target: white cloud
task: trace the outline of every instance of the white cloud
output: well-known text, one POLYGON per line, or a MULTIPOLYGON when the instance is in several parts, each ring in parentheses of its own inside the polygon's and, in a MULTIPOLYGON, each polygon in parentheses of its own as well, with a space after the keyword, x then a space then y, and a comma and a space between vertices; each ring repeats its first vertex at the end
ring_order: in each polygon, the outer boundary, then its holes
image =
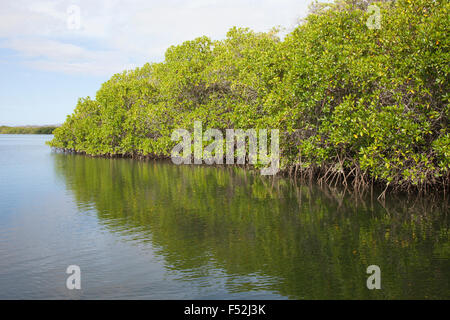
POLYGON ((12 39, 1 44, 1 46, 15 50, 27 57, 44 57, 55 60, 66 59, 76 59, 85 57, 90 53, 81 47, 68 43, 63 43, 56 41, 44 39, 22 39, 12 39))
POLYGON ((298 19, 306 14, 306 8, 310 0, 227 0, 132 0, 128 1, 112 0, 89 1, 85 0, 36 1, 28 0, 18 0, 8 3, 3 0, 0 4, 0 47, 14 50, 23 63, 33 68, 50 71, 69 73, 102 74, 107 75, 117 72, 129 64, 141 64, 148 61, 160 60, 168 46, 202 35, 207 35, 214 39, 222 39, 230 27, 235 26, 249 27, 257 31, 267 31, 272 27, 280 25, 287 28, 293 27, 298 19), (68 28, 69 13, 67 9, 72 5, 78 6, 80 10, 80 26, 77 30, 68 28))
POLYGON ((34 69, 75 74, 109 75, 115 72, 119 72, 129 63, 126 57, 117 50, 89 50, 77 45, 52 40, 36 38, 21 38, 9 40, 0 43, 0 47, 8 48, 17 51, 24 64, 34 69))

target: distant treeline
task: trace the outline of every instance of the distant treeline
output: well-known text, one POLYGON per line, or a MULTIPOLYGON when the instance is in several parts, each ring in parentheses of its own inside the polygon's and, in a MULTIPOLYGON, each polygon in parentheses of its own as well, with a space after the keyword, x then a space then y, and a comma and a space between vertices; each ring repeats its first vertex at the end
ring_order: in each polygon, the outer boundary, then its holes
POLYGON ((0 134, 52 134, 53 132, 57 127, 55 126, 0 126, 0 134))
POLYGON ((276 29, 266 33, 257 33, 248 29, 232 28, 225 39, 216 41, 203 37, 168 48, 163 62, 147 64, 140 68, 115 75, 102 85, 95 98, 80 99, 74 112, 61 127, 55 130, 55 137, 49 144, 54 147, 92 155, 111 156, 167 157, 176 143, 170 140, 174 129, 182 128, 193 132, 194 121, 201 121, 204 129, 280 129, 281 169, 290 174, 330 184, 344 184, 359 189, 376 182, 399 189, 420 190, 448 188, 450 179, 450 133, 448 129, 450 91, 449 84, 450 48, 449 0, 406 0, 375 2, 368 0, 337 0, 333 3, 315 3, 309 15, 286 37, 280 38, 276 29), (379 8, 368 7, 372 3, 379 8))

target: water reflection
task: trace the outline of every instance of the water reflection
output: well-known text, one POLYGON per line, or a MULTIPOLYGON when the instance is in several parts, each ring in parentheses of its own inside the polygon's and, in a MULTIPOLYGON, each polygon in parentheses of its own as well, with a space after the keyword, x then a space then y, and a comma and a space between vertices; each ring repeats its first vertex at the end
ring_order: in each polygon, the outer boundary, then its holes
POLYGON ((294 185, 291 180, 263 177, 232 167, 221 168, 190 166, 176 166, 168 162, 144 162, 122 159, 102 159, 54 153, 55 169, 75 198, 80 211, 95 209, 98 219, 110 232, 119 234, 136 243, 151 242, 165 262, 166 268, 180 274, 179 281, 214 279, 229 292, 268 291, 293 299, 440 298, 449 298, 450 252, 447 211, 449 201, 418 199, 395 199, 382 204, 370 198, 356 199, 350 195, 312 186, 294 185), (382 273, 382 290, 369 291, 366 287, 366 267, 372 264, 380 265, 382 273))

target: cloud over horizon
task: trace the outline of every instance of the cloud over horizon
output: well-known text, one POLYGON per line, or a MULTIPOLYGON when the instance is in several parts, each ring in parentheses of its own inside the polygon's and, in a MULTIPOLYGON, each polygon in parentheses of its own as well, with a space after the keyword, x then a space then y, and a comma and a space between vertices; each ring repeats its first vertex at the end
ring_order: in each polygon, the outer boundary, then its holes
POLYGON ((295 26, 298 19, 305 16, 310 0, 299 1, 289 0, 185 0, 152 1, 136 0, 125 1, 115 0, 106 0, 90 1, 83 0, 39 1, 17 0, 13 2, 0 2, 0 48, 8 51, 14 62, 31 69, 52 72, 98 76, 109 76, 132 66, 138 66, 148 62, 161 61, 167 48, 199 36, 205 35, 215 39, 223 39, 231 26, 248 27, 256 31, 267 31, 275 26, 291 29, 295 26))

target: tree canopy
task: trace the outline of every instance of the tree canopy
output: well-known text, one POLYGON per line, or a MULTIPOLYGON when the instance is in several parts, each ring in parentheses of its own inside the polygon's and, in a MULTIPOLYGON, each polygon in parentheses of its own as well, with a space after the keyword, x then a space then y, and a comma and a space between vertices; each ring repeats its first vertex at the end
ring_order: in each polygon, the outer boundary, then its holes
POLYGON ((55 130, 51 146, 91 155, 168 157, 175 143, 170 139, 172 131, 178 128, 193 130, 194 121, 202 121, 204 128, 228 129, 269 128, 280 130, 281 169, 298 174, 314 174, 328 181, 351 182, 356 187, 375 181, 400 188, 448 187, 450 179, 450 135, 448 130, 449 100, 448 74, 449 68, 449 2, 441 0, 404 0, 381 2, 347 0, 314 5, 309 15, 290 33, 281 39, 276 29, 263 33, 236 27, 230 29, 225 39, 217 41, 202 37, 168 48, 163 62, 146 64, 140 68, 115 75, 101 86, 94 98, 82 98, 64 124, 55 130), (366 9, 369 2, 380 9, 380 28, 368 28, 367 22, 373 14, 366 9))

